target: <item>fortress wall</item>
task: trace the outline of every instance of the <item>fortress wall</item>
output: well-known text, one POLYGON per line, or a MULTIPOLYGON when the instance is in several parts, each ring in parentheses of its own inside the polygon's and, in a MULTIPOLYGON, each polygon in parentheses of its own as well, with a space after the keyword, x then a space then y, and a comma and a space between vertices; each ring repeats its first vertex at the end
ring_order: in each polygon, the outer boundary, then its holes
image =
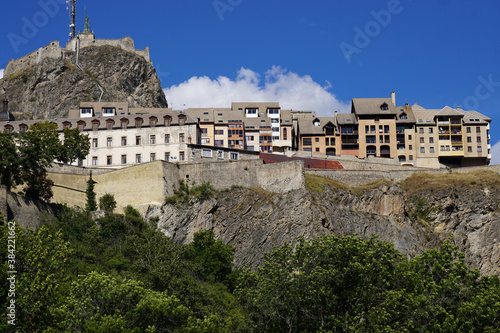
POLYGON ((6 77, 23 70, 31 66, 36 65, 40 61, 40 62, 45 58, 59 59, 63 57, 64 49, 61 48, 58 41, 52 41, 51 43, 18 59, 9 61, 4 71, 4 77, 6 77))

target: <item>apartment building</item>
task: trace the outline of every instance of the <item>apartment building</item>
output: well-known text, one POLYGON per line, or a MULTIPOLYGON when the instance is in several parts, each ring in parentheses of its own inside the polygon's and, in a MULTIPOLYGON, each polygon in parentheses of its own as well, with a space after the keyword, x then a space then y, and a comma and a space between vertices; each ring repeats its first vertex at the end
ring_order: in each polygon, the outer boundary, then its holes
MULTIPOLYGON (((63 130, 67 128, 77 128, 89 136, 91 146, 89 154, 86 159, 76 162, 78 166, 119 168, 141 163, 158 160, 163 160, 173 162, 187 163, 191 161, 192 153, 190 145, 200 143, 200 131, 197 121, 182 111, 173 111, 169 109, 128 108, 127 103, 102 103, 81 103, 79 110, 70 110, 70 115, 78 117, 48 120, 58 126, 61 138, 63 138, 63 130), (154 111, 150 113, 142 113, 145 111, 154 111)), ((1 123, 4 131, 27 131, 36 121, 12 121, 1 123)))
POLYGON ((292 115, 290 110, 281 110, 279 103, 248 103, 236 102, 231 104, 231 108, 190 108, 185 112, 195 119, 199 119, 199 124, 201 132, 201 144, 212 146, 226 147, 251 151, 257 151, 269 153, 273 152, 281 152, 291 149, 293 132, 292 127, 292 115))
POLYGON ((442 164, 457 166, 488 165, 491 158, 490 152, 489 133, 491 119, 475 111, 465 111, 458 108, 454 109, 447 106, 441 109, 426 109, 416 104, 412 105, 396 106, 394 91, 389 98, 357 98, 352 100, 350 114, 335 114, 334 118, 317 117, 312 113, 295 115, 297 137, 297 150, 310 151, 317 154, 332 155, 352 155, 360 158, 375 157, 398 159, 402 164, 423 167, 439 168, 442 164))

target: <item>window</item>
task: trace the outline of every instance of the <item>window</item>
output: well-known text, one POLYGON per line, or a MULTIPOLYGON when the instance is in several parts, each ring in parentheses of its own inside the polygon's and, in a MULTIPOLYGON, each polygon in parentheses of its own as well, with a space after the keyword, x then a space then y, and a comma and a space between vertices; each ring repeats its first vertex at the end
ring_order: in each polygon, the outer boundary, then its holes
POLYGON ((170 160, 170 152, 165 152, 165 161, 169 162, 170 160))
POLYGON ((136 118, 135 121, 135 127, 137 128, 141 128, 143 120, 141 119, 143 118, 136 118))
POLYGON ((136 163, 142 163, 142 154, 136 154, 136 163))
POLYGON ((275 132, 279 132, 279 127, 272 127, 272 131, 275 132))
POLYGON ((246 108, 246 114, 249 115, 256 115, 257 113, 257 108, 246 108))
POLYGON ((423 147, 420 148, 420 153, 425 153, 425 148, 423 147))
POLYGON ((434 147, 430 147, 430 149, 429 147, 430 153, 434 153, 434 147))
POLYGON ((222 130, 215 130, 214 133, 215 131, 215 135, 224 135, 224 131, 222 130))
POLYGON ((470 143, 472 142, 472 139, 469 135, 467 138, 467 142, 470 143))
POLYGON ((156 127, 157 119, 158 118, 152 117, 154 118, 150 118, 150 127, 156 127))
POLYGON ((112 137, 108 137, 107 140, 107 146, 110 147, 112 146, 112 137))
POLYGON ((433 133, 433 128, 429 128, 428 130, 430 135, 431 134, 433 133))
POLYGON ((380 107, 381 110, 388 110, 388 105, 385 103, 383 103, 380 107))
POLYGON ((220 159, 224 159, 224 152, 220 150, 218 151, 217 152, 217 158, 220 159))
POLYGON ((317 146, 315 149, 316 152, 319 152, 320 150, 319 146, 318 148, 317 146))
POLYGON ((201 128, 200 131, 201 131, 201 135, 202 137, 207 136, 208 129, 206 128, 201 128))
POLYGON ((156 154, 154 153, 150 153, 150 161, 155 161, 156 159, 156 154))
POLYGON ((127 162, 127 156, 125 155, 121 155, 121 164, 126 164, 127 162))
POLYGON ((468 152, 472 152, 472 147, 470 146, 468 146, 468 152))
POLYGON ((78 160, 78 165, 79 167, 83 167, 83 160, 78 160))
POLYGON ((476 127, 476 133, 480 133, 481 132, 480 127, 476 127))
POLYGON ((287 140, 287 128, 283 128, 283 140, 287 140))
POLYGON ((179 136, 179 142, 182 143, 185 141, 184 134, 185 133, 180 133, 179 136))
POLYGON ((224 146, 224 140, 215 140, 214 143, 215 146, 224 146))
POLYGON ((420 139, 420 143, 424 143, 424 139, 422 136, 420 139))
POLYGON ((110 130, 112 130, 113 126, 113 121, 107 121, 106 126, 107 124, 107 129, 110 130))
POLYGON ((92 115, 92 108, 81 108, 80 111, 81 116, 84 117, 91 117, 92 115))
POLYGON ((141 136, 136 136, 136 145, 141 145, 141 136))
POLYGON ((254 136, 245 136, 245 140, 248 141, 254 141, 254 136))
POLYGON ((315 142, 319 142, 319 138, 317 136, 315 139, 315 142))
POLYGON ((79 131, 83 131, 84 129, 85 123, 83 122, 79 122, 78 125, 78 129, 79 131))
POLYGON ((481 146, 477 146, 477 152, 482 152, 482 147, 481 146))
POLYGON ((185 124, 185 116, 179 116, 179 125, 181 125, 181 126, 185 124))
POLYGON ((450 151, 450 146, 448 145, 446 145, 446 151, 450 151))
POLYGON ((239 153, 231 152, 230 155, 230 159, 237 160, 239 159, 239 153))
POLYGON ((279 123, 279 119, 277 118, 271 118, 271 123, 279 123))
POLYGON ((477 140, 475 141, 480 142, 481 142, 481 137, 479 136, 477 136, 477 140))
POLYGON ((441 145, 440 148, 441 151, 445 151, 445 146, 443 145, 441 145))
POLYGON ((180 161, 184 161, 185 159, 185 154, 182 150, 180 153, 179 151, 179 159, 180 161))
POLYGON ((423 134, 424 132, 424 128, 419 128, 419 133, 423 134))
POLYGON ((413 160, 413 155, 409 155, 409 159, 410 161, 413 160))
POLYGON ((128 124, 128 121, 123 119, 122 121, 121 119, 121 127, 122 129, 126 129, 128 124))
POLYGON ((13 127, 10 125, 6 125, 5 127, 5 131, 8 132, 12 132, 13 131, 13 127))
POLYGON ((269 108, 268 110, 268 114, 279 114, 279 109, 277 108, 269 108))
POLYGON ((466 130, 467 133, 471 133, 471 127, 467 127, 466 130))
POLYGON ((202 149, 202 157, 207 157, 211 158, 212 156, 212 150, 210 149, 202 149))
POLYGON ((311 146, 312 144, 312 139, 310 138, 303 138, 303 146, 311 146))
POLYGON ((170 134, 165 134, 165 143, 170 143, 170 134))
POLYGON ((97 161, 98 163, 97 156, 93 156, 92 159, 92 166, 97 166, 97 161))
POLYGON ((203 138, 201 139, 201 143, 202 145, 206 144, 210 144, 210 138, 203 138))
POLYGON ((429 138, 429 143, 434 143, 434 138, 432 137, 429 138))
POLYGON ((93 122, 92 125, 92 129, 93 131, 97 131, 98 129, 99 123, 97 122, 93 122))
POLYGON ((171 117, 169 116, 167 116, 164 118, 165 126, 170 126, 171 124, 171 117))
POLYGON ((325 145, 328 146, 329 146, 329 138, 325 138, 325 145))
POLYGON ((112 156, 108 155, 107 158, 107 165, 112 165, 112 156))
POLYGON ((409 150, 412 150, 412 145, 409 145, 409 150))
POLYGON ((103 115, 106 116, 113 116, 115 113, 115 109, 113 108, 103 108, 103 115))
POLYGON ((64 122, 66 123, 63 123, 63 129, 68 129, 72 126, 69 125, 72 125, 68 122, 64 122))
POLYGON ((122 146, 126 146, 127 144, 127 137, 123 136, 125 137, 121 137, 121 144, 122 146))
POLYGON ((411 140, 412 140, 412 135, 408 135, 408 139, 411 140))
POLYGON ((156 136, 154 135, 150 135, 150 144, 156 144, 156 136))

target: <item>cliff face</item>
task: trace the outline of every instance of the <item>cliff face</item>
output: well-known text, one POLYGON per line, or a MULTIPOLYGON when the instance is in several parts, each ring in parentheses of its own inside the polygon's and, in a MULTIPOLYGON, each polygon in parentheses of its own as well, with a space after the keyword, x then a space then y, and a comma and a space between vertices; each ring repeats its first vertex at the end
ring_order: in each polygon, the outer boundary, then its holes
POLYGON ((79 64, 82 69, 76 67, 76 52, 68 52, 63 59, 53 59, 45 58, 41 62, 22 71, 13 74, 0 80, 0 98, 9 97, 9 111, 22 113, 24 118, 42 119, 65 117, 69 109, 78 108, 80 101, 98 101, 101 91, 97 86, 98 82, 104 90, 102 101, 110 101, 117 102, 128 101, 130 107, 167 107, 167 102, 157 75, 151 63, 136 54, 111 46, 81 48, 79 55, 79 64))
POLYGON ((178 242, 189 243, 196 231, 212 228, 222 241, 235 247, 235 264, 240 267, 247 266, 254 268, 260 264, 263 253, 272 250, 274 245, 279 246, 286 242, 294 244, 300 235, 309 240, 321 234, 352 235, 356 234, 365 239, 376 233, 381 240, 392 242, 398 250, 410 257, 417 255, 427 249, 434 248, 451 235, 459 249, 463 252, 470 267, 479 269, 482 274, 500 275, 500 219, 496 213, 499 206, 500 190, 494 185, 464 188, 457 187, 438 191, 407 189, 405 184, 382 183, 363 189, 352 189, 325 184, 315 188, 297 190, 282 194, 274 194, 258 189, 234 189, 228 192, 217 192, 214 198, 203 202, 193 200, 189 205, 181 206, 169 204, 148 210, 147 217, 157 217, 160 230, 178 242))

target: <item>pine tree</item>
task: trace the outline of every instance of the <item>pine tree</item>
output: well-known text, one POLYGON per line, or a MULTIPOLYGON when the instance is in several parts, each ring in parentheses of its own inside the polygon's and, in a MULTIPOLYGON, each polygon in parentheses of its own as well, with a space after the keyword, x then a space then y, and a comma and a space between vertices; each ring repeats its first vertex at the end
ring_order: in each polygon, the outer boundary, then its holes
POLYGON ((96 194, 94 190, 94 182, 92 178, 92 172, 90 172, 90 176, 88 181, 87 182, 86 196, 87 200, 86 205, 86 211, 89 212, 96 211, 97 209, 96 194))

